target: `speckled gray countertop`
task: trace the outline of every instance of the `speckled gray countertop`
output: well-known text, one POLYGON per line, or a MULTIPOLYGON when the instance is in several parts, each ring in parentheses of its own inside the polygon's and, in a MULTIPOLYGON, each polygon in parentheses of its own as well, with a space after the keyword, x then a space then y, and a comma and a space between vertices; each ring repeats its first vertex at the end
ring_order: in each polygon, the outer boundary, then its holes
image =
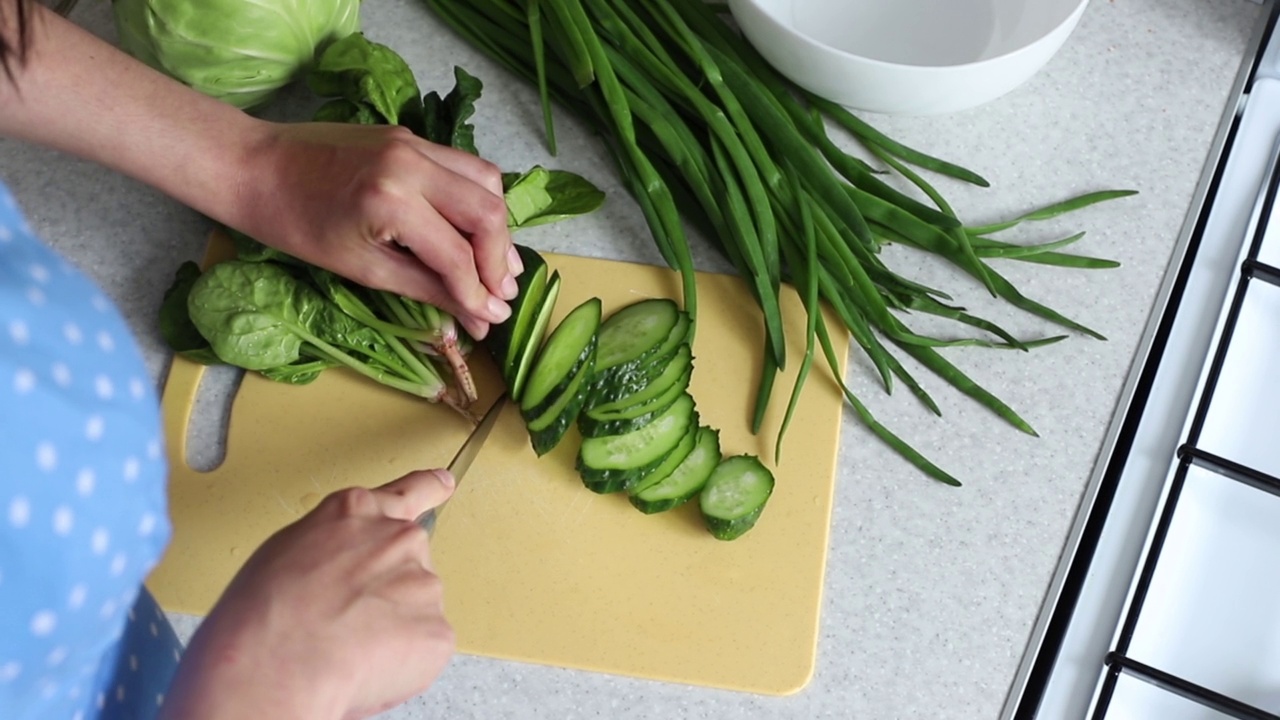
MULTIPOLYGON (((1023 435, 939 382, 929 382, 945 418, 929 417, 906 393, 884 396, 860 359, 851 363, 850 382, 883 421, 965 482, 964 489, 947 488, 921 476, 845 413, 816 671, 810 686, 791 698, 769 698, 459 655, 433 689, 385 718, 436 718, 995 718, 1005 699, 1109 422, 1189 204, 1230 87, 1261 7, 1246 0, 1094 0, 1063 50, 1032 81, 992 104, 946 117, 867 118, 893 138, 974 169, 992 181, 987 191, 944 183, 943 190, 967 222, 995 220, 1077 193, 1109 187, 1137 188, 1142 194, 1036 227, 1021 236, 1048 239, 1087 229, 1079 251, 1121 260, 1121 269, 1089 272, 1005 262, 1008 275, 1025 293, 1101 331, 1107 343, 1079 336, 1031 353, 952 350, 954 362, 1017 409, 1039 431, 1039 439, 1023 435)), ((131 320, 158 383, 169 363, 155 325, 156 309, 178 263, 200 257, 208 221, 149 189, 90 164, 0 139, 0 178, 10 185, 40 234, 98 280, 131 320)), ((415 0, 376 0, 364 4, 365 32, 406 56, 424 88, 451 87, 451 66, 458 63, 486 81, 476 121, 478 147, 506 169, 551 162, 594 179, 613 199, 588 219, 524 231, 521 240, 541 250, 660 263, 638 208, 620 189, 598 142, 565 117, 559 121, 560 156, 552 160, 543 149, 535 93, 452 36, 415 0)), ((951 269, 890 250, 892 260, 913 278, 949 290, 963 303, 1021 336, 1053 334, 1053 327, 987 298, 979 286, 951 269)), ((72 19, 110 39, 114 37, 107 2, 82 3, 72 19)), ((723 271, 720 260, 699 243, 699 267, 723 271)), ((183 632, 193 629, 195 618, 178 617, 183 632)))

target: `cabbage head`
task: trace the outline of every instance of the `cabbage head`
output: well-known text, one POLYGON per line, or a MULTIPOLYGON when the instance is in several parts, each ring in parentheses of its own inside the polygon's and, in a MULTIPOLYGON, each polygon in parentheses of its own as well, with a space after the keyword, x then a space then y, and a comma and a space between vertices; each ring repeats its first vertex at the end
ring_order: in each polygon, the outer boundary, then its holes
POLYGON ((203 93, 244 109, 256 108, 271 99, 278 90, 304 74, 325 45, 359 30, 360 0, 113 0, 113 12, 121 47, 132 56, 203 93))

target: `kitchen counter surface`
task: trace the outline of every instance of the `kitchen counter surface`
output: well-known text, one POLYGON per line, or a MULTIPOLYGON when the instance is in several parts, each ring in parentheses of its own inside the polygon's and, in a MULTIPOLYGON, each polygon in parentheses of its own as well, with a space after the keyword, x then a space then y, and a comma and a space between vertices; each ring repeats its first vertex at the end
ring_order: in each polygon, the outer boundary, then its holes
MULTIPOLYGON (((988 190, 941 184, 962 218, 974 223, 996 220, 1079 193, 1106 188, 1135 188, 1140 194, 1020 231, 1015 238, 1048 240, 1086 229, 1079 252, 1118 259, 1119 270, 1081 271, 1006 262, 1007 275, 1027 294, 1102 332, 1106 343, 1081 336, 1030 353, 954 350, 947 356, 1021 413, 1040 432, 1038 439, 1020 433, 931 376, 926 379, 945 416, 934 419, 904 392, 888 397, 876 386, 865 361, 854 354, 848 379, 882 421, 966 483, 958 490, 930 481, 878 441, 845 411, 816 670, 812 682, 797 696, 770 698, 459 655, 433 689, 384 718, 912 718, 995 718, 1001 709, 1095 461, 1190 202, 1246 45, 1263 10, 1247 0, 1093 0, 1064 49, 1031 81, 990 105, 952 115, 920 118, 864 116, 892 138, 976 170, 992 182, 988 190)), ((148 188, 87 163, 0 139, 0 178, 9 183, 38 233, 100 282, 132 322, 158 384, 170 360, 156 330, 156 309, 178 263, 200 257, 210 222, 148 188)), ((451 66, 458 63, 486 82, 475 120, 480 150, 506 169, 545 163, 585 174, 610 194, 605 209, 590 217, 522 232, 520 241, 542 250, 660 264, 638 207, 622 190, 598 141, 562 114, 558 119, 559 158, 545 152, 535 92, 459 41, 415 0, 381 0, 364 4, 364 29, 371 38, 395 48, 410 62, 424 90, 452 86, 451 66)), ((958 301, 1022 336, 1057 334, 1053 326, 985 297, 980 287, 956 271, 890 248, 892 263, 910 277, 952 292, 958 301)), ((81 3, 72 19, 114 40, 107 3, 81 3)), ((295 92, 271 112, 278 117, 305 118, 308 99, 295 92)), ((723 262, 696 238, 700 269, 727 270, 723 262)), ((177 616, 183 634, 199 620, 177 616)))

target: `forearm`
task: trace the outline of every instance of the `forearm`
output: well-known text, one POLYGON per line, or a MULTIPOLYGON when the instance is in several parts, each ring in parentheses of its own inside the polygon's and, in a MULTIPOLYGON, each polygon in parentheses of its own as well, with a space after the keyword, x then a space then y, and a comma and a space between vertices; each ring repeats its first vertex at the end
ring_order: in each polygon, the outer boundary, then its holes
MULTIPOLYGON (((63 18, 33 3, 26 62, 12 66, 13 83, 0 78, 0 134, 55 148, 111 168, 150 185, 193 208, 225 222, 234 223, 243 172, 266 125, 234 107, 205 96, 149 68, 63 18)), ((0 0, 6 5, 5 20, 13 21, 12 0, 0 0)))

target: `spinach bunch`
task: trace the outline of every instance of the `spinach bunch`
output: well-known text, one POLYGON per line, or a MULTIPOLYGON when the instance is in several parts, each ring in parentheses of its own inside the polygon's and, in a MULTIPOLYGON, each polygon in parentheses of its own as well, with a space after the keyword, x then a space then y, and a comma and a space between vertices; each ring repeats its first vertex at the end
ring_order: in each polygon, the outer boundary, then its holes
POLYGON ((161 307, 161 333, 177 354, 203 364, 225 363, 258 372, 272 380, 302 385, 311 382, 325 369, 343 366, 383 384, 435 402, 443 402, 464 412, 477 393, 461 347, 454 345, 452 354, 444 351, 437 308, 390 293, 374 291, 236 234, 237 258, 219 263, 204 272, 193 262, 182 263, 161 307), (442 358, 449 366, 439 367, 442 358))

